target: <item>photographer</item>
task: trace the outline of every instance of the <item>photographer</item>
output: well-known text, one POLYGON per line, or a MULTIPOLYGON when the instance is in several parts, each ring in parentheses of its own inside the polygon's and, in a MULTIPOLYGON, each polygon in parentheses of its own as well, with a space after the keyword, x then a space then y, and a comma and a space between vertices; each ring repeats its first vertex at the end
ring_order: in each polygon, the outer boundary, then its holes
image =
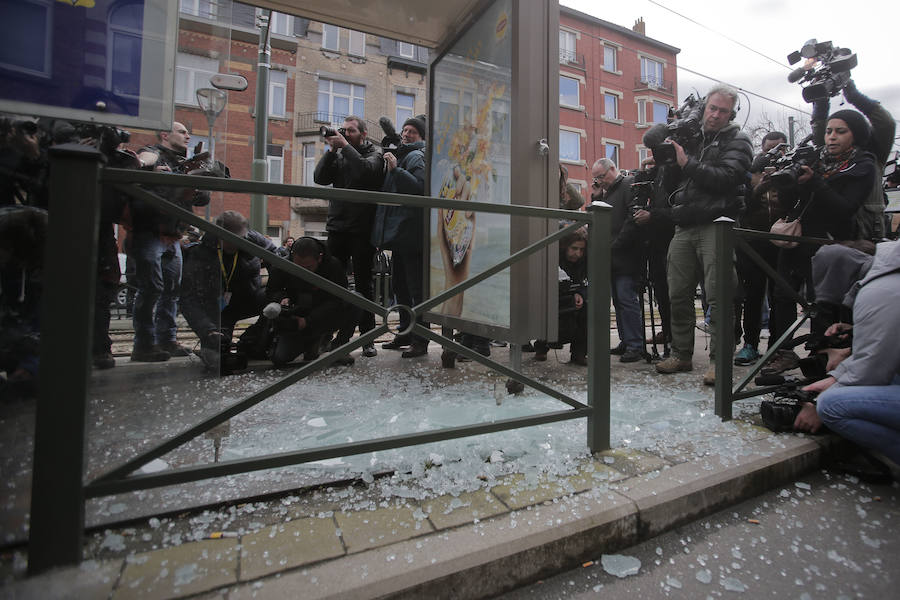
MULTIPOLYGON (((732 282, 717 282, 715 276, 717 259, 732 260, 732 257, 718 257, 716 253, 714 220, 722 216, 736 218, 742 207, 741 195, 752 158, 752 145, 748 136, 733 122, 738 92, 729 86, 719 85, 711 89, 702 105, 700 120, 702 131, 699 142, 686 149, 674 139, 670 142, 674 149, 677 166, 667 167, 678 181, 677 187, 667 186, 676 230, 668 251, 668 281, 672 314, 672 356, 656 365, 657 372, 665 374, 692 370, 695 316, 694 295, 698 283, 703 280, 713 319, 710 324, 710 366, 703 378, 704 384, 715 385, 714 353, 716 346, 716 330, 719 325, 715 321, 718 285, 732 285, 732 282)), ((657 124, 644 135, 644 144, 652 149, 656 158, 663 141, 671 134, 666 124, 657 124)))
MULTIPOLYGON (((861 446, 880 452, 896 464, 900 464, 900 348, 895 339, 896 327, 900 327, 900 306, 894 297, 900 284, 900 241, 879 243, 870 267, 865 271, 865 255, 841 262, 862 265, 862 267, 824 270, 845 279, 847 271, 862 278, 852 284, 843 304, 853 307, 852 346, 850 355, 831 350, 828 363, 828 377, 807 386, 803 390, 818 392, 817 405, 805 404, 795 422, 795 429, 814 433, 824 424, 831 430, 861 446)), ((859 251, 839 246, 833 246, 816 259, 833 263, 850 254, 860 255, 859 251)), ((846 334, 852 327, 843 323, 835 323, 826 334, 846 334)))
POLYGON ((592 199, 604 201, 612 207, 610 220, 611 252, 611 289, 620 344, 610 351, 612 355, 620 355, 619 361, 625 363, 636 362, 642 358, 643 346, 643 332, 641 324, 641 309, 637 286, 641 268, 641 252, 639 231, 632 218, 632 186, 635 177, 620 174, 614 163, 608 157, 596 160, 592 168, 592 199))
MULTIPOLYGON (((342 128, 325 137, 325 141, 331 149, 322 156, 315 168, 314 180, 317 185, 332 185, 337 188, 377 191, 381 189, 384 167, 381 149, 368 140, 365 121, 356 116, 347 116, 342 128)), ((330 254, 340 260, 346 271, 351 261, 356 291, 369 300, 373 300, 372 271, 375 250, 370 241, 376 205, 330 200, 326 227, 328 234, 327 243, 330 254)), ((359 323, 360 334, 373 329, 376 323, 372 312, 362 311, 359 323)), ((339 346, 349 342, 356 324, 351 323, 340 330, 333 346, 339 346)), ((371 357, 378 354, 373 344, 367 344, 362 351, 363 356, 371 357)))
MULTIPOLYGON (((136 291, 133 311, 134 341, 131 361, 154 362, 166 361, 172 356, 188 356, 189 350, 176 342, 176 318, 182 271, 182 256, 180 240, 188 226, 175 217, 162 212, 137 199, 132 199, 131 212, 133 229, 126 242, 126 250, 135 262, 136 291)), ((159 143, 141 149, 138 156, 142 168, 163 172, 176 172, 185 160, 190 135, 183 124, 174 122, 171 130, 158 132, 159 143)), ((209 202, 209 192, 167 186, 151 189, 154 193, 187 210, 195 206, 206 206, 209 202)))
MULTIPOLYGON (((276 339, 271 356, 272 362, 277 367, 285 366, 302 353, 306 362, 318 358, 321 347, 349 319, 357 319, 356 311, 350 311, 343 301, 313 284, 278 269, 272 269, 267 286, 267 296, 271 304, 265 307, 264 315, 275 320, 276 339)), ((325 244, 311 237, 302 237, 293 242, 290 261, 345 288, 348 284, 346 274, 339 260, 328 253, 325 244)), ((353 364, 353 358, 349 356, 335 362, 346 365, 353 364)))
POLYGON ((570 343, 570 364, 575 365, 586 366, 587 342, 587 275, 586 256, 587 234, 584 228, 579 228, 562 239, 559 244, 559 317, 557 342, 549 343, 545 340, 538 340, 534 343, 535 361, 546 361, 549 348, 562 348, 563 344, 570 343))
MULTIPOLYGON (((208 233, 185 252, 184 273, 181 301, 182 312, 189 325, 201 341, 201 358, 209 369, 222 367, 223 372, 228 371, 226 360, 235 325, 239 320, 259 315, 267 302, 261 280, 261 260, 208 233)), ((247 219, 237 211, 226 211, 215 219, 215 224, 273 253, 277 250, 271 241, 260 233, 249 229, 247 219)), ((248 329, 241 338, 242 342, 253 337, 254 329, 265 327, 265 320, 261 319, 259 324, 248 329)))

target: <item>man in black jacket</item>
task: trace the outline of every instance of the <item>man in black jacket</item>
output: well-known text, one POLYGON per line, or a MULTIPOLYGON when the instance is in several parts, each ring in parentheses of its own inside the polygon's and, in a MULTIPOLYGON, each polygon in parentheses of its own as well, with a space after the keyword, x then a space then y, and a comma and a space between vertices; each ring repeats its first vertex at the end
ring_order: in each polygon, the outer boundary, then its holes
MULTIPOLYGON (((384 163, 381 149, 368 140, 365 121, 355 116, 348 116, 337 135, 324 138, 331 149, 322 156, 315 169, 314 182, 320 185, 332 185, 337 188, 343 188, 375 191, 380 190, 384 177, 384 163)), ((370 241, 376 205, 331 200, 329 206, 326 228, 328 233, 327 243, 329 252, 340 261, 346 271, 351 260, 356 291, 369 300, 373 300, 372 277, 373 258, 376 251, 370 241)), ((362 334, 374 328, 375 320, 372 312, 360 311, 359 329, 362 334)), ((342 345, 350 340, 356 323, 351 322, 340 329, 334 345, 342 345)), ((372 343, 363 348, 362 354, 368 357, 375 356, 377 352, 372 343)))
MULTIPOLYGON (((267 295, 270 302, 277 305, 273 313, 271 304, 265 307, 264 314, 275 319, 276 340, 271 357, 274 365, 280 367, 289 363, 303 352, 305 361, 311 361, 318 357, 321 345, 346 322, 347 306, 342 300, 313 284, 278 269, 273 269, 267 285, 267 295)), ((301 237, 294 242, 291 251, 292 262, 345 288, 348 284, 346 274, 339 260, 328 253, 325 244, 311 237, 301 237)), ((353 358, 348 356, 337 362, 341 364, 352 364, 353 358)))
POLYGON ((635 362, 641 360, 643 349, 643 332, 641 326, 641 308, 638 293, 638 281, 641 270, 641 241, 638 229, 632 218, 632 197, 631 186, 635 177, 620 174, 613 161, 607 158, 601 158, 595 162, 592 168, 592 178, 593 198, 608 203, 612 208, 610 220, 611 256, 611 289, 620 344, 610 352, 620 355, 620 362, 635 362))
MULTIPOLYGON (((678 188, 669 190, 672 215, 676 228, 668 253, 668 281, 672 314, 672 356, 656 365, 659 373, 672 373, 693 370, 695 309, 694 294, 699 281, 703 280, 713 319, 710 324, 710 367, 702 379, 706 385, 715 385, 714 351, 716 344, 716 300, 718 285, 733 285, 735 281, 716 282, 716 260, 733 260, 732 256, 719 258, 716 253, 714 220, 720 217, 737 218, 742 206, 741 195, 752 159, 752 142, 732 120, 736 114, 737 91, 727 85, 716 85, 708 94, 703 104, 702 122, 702 137, 698 147, 686 149, 672 139, 680 178, 678 188)), ((658 124, 644 135, 644 144, 653 150, 670 134, 665 124, 658 124)))
MULTIPOLYGON (((185 251, 184 274, 181 301, 182 312, 189 325, 201 340, 201 358, 208 367, 213 368, 219 366, 221 349, 230 347, 233 331, 237 321, 259 315, 266 303, 265 291, 261 283, 261 260, 208 233, 202 237, 201 241, 185 251)), ((249 229, 247 219, 237 211, 227 211, 215 219, 217 225, 273 253, 277 249, 269 239, 258 232, 249 229)), ((261 323, 258 328, 263 328, 266 323, 261 323)))

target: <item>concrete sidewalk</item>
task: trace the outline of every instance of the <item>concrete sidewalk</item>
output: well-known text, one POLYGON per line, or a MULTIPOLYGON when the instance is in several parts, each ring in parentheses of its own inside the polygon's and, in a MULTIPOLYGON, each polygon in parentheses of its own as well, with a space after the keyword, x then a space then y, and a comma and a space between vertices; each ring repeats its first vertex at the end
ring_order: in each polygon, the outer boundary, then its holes
MULTIPOLYGON (((135 523, 86 536, 85 564, 21 581, 25 549, 10 549, 3 562, 7 583, 0 591, 3 598, 265 598, 484 598, 628 546, 792 480, 817 466, 836 443, 835 438, 776 435, 749 422, 733 428, 740 453, 698 456, 687 447, 680 452, 655 454, 629 449, 610 450, 579 462, 572 475, 533 477, 517 472, 472 492, 427 498, 383 498, 372 487, 361 484, 295 491, 289 496, 231 509, 237 515, 227 531, 211 532, 207 539, 175 543, 204 514, 188 513, 167 519, 135 523)), ((668 376, 674 387, 697 385, 706 367, 702 334, 698 334, 695 371, 668 376)), ((613 386, 637 372, 653 370, 646 362, 622 365, 613 358, 613 386)), ((439 348, 432 346, 428 360, 439 368, 439 348)), ((551 354, 546 369, 567 369, 551 354)), ((396 353, 383 353, 385 364, 401 363, 396 353)))

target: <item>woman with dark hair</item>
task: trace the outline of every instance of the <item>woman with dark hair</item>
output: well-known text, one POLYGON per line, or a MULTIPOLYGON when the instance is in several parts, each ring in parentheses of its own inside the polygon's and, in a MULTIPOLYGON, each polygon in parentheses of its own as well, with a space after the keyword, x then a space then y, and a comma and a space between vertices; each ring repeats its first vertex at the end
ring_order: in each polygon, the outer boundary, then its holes
MULTIPOLYGON (((804 165, 799 167, 796 188, 779 190, 782 207, 788 209, 787 220, 799 219, 803 236, 832 239, 841 242, 863 239, 866 235, 860 228, 858 214, 863 208, 872 190, 874 180, 878 175, 873 154, 864 149, 871 134, 871 128, 865 116, 855 110, 840 110, 829 116, 824 129, 823 149, 814 168, 804 165)), ((793 248, 781 248, 778 259, 778 271, 798 293, 805 285, 808 302, 814 300, 811 279, 811 258, 819 247, 809 244, 801 244, 793 248)), ((774 293, 779 332, 785 332, 796 319, 796 303, 793 296, 786 290, 776 288, 774 293)), ((764 372, 778 373, 797 367, 798 357, 788 346, 781 349, 764 372)), ((821 324, 815 317, 811 325, 814 333, 830 324, 829 317, 824 315, 821 324)))

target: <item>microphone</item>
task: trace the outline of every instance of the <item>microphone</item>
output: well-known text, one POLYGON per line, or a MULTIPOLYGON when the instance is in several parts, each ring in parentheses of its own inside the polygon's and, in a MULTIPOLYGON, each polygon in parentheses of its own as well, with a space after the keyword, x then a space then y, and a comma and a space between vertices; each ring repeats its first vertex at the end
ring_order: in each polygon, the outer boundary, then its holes
POLYGON ((391 120, 387 116, 383 116, 379 118, 379 124, 386 136, 387 137, 396 137, 397 135, 395 128, 391 120))
POLYGON ((801 67, 793 70, 788 76, 788 80, 790 83, 794 83, 798 81, 804 77, 807 71, 805 68, 801 67))

